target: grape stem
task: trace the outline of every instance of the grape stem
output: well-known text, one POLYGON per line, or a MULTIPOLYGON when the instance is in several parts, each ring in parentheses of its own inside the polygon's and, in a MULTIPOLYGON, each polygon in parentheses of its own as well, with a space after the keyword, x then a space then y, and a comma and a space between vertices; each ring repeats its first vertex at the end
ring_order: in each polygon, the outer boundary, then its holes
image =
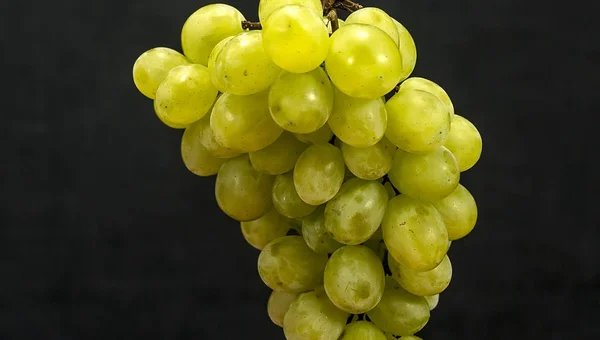
MULTIPOLYGON (((345 10, 351 13, 361 9, 363 8, 363 6, 350 0, 337 0, 333 1, 333 7, 339 9, 345 10)), ((332 1, 328 0, 324 0, 324 2, 326 2, 330 3, 332 1)), ((325 8, 325 3, 324 6, 325 8)))
POLYGON ((262 29, 262 26, 260 22, 253 22, 245 20, 241 23, 243 29, 255 30, 259 30, 262 29))
POLYGON ((327 17, 331 24, 332 32, 332 33, 336 31, 339 27, 339 23, 337 13, 338 12, 334 9, 332 9, 328 12, 327 17))

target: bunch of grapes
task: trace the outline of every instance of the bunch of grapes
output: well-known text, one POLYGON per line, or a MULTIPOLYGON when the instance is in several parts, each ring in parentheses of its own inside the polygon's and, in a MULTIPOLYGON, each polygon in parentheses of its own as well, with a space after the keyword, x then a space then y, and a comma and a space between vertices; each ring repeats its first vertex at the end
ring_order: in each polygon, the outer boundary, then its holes
POLYGON ((154 48, 140 55, 133 68, 134 82, 141 93, 154 100, 155 113, 166 126, 184 130, 180 149, 185 166, 197 176, 216 176, 216 201, 225 214, 241 223, 241 232, 249 244, 261 251, 257 261, 260 278, 273 291, 267 303, 268 314, 290 340, 420 339, 414 335, 426 325, 441 293, 449 286, 453 270, 447 252, 452 241, 465 237, 474 228, 478 215, 476 203, 468 190, 459 183, 460 174, 475 165, 482 152, 482 138, 473 124, 456 113, 446 90, 430 80, 410 76, 416 64, 416 45, 404 26, 380 9, 365 7, 347 0, 260 0, 258 22, 248 22, 238 10, 222 3, 201 7, 186 20, 181 34, 183 54, 168 48, 154 48), (337 10, 350 12, 346 20, 338 19, 337 10))

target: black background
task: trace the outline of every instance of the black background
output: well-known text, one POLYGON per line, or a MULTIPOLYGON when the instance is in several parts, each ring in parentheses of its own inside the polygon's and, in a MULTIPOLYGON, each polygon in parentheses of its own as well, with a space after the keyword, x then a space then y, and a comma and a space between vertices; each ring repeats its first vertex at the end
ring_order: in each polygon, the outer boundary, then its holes
MULTIPOLYGON (((214 178, 197 178, 185 169, 178 154, 181 131, 168 129, 155 118, 151 102, 136 91, 131 78, 131 66, 140 53, 157 45, 180 49, 179 32, 186 18, 207 0, 7 1, 0 3, 3 82, 0 130, 2 134, 0 179, 2 184, 0 251, 0 339, 284 339, 280 329, 271 324, 266 313, 267 290, 255 270, 258 252, 244 242, 237 224, 218 210, 213 193, 214 178)), ((380 6, 404 24, 416 40, 419 54, 415 74, 436 81, 450 93, 458 113, 472 120, 484 137, 484 152, 479 164, 461 178, 477 199, 481 214, 473 234, 451 246, 454 279, 421 336, 427 339, 592 339, 600 337, 598 317, 600 279, 599 220, 597 212, 598 171, 593 162, 598 155, 596 115, 598 68, 597 30, 592 26, 592 6, 573 1, 556 5, 547 1, 386 1, 364 0, 363 5, 380 6)), ((229 1, 251 19, 256 19, 257 0, 229 1)))

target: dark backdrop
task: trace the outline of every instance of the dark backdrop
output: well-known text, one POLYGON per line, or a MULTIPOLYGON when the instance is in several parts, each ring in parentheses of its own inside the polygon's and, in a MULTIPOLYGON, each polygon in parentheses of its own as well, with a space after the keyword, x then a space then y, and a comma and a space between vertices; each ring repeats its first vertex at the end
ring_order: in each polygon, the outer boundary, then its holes
MULTIPOLYGON (((2 185, 0 252, 0 339, 283 339, 282 331, 270 323, 265 308, 269 291, 261 282, 256 269, 257 252, 243 241, 238 224, 220 213, 213 196, 214 178, 197 178, 185 169, 179 156, 180 131, 168 129, 155 118, 151 102, 138 93, 131 80, 131 66, 140 53, 154 46, 179 48, 179 31, 187 16, 208 1, 189 0, 23 1, 10 0, 0 3, 0 33, 3 67, 1 168, 0 178, 2 185)), ((474 233, 451 246, 454 277, 422 335, 426 339, 590 339, 599 338, 600 260, 597 206, 598 172, 593 160, 598 157, 597 128, 592 117, 598 114, 597 91, 598 67, 597 31, 592 26, 592 8, 572 1, 557 5, 547 1, 367 1, 363 4, 382 7, 408 27, 417 43, 419 55, 415 74, 439 82, 450 94, 458 112, 476 123, 485 140, 482 160, 461 179, 479 202, 480 218, 474 233)), ((256 0, 228 1, 256 20, 256 0)))

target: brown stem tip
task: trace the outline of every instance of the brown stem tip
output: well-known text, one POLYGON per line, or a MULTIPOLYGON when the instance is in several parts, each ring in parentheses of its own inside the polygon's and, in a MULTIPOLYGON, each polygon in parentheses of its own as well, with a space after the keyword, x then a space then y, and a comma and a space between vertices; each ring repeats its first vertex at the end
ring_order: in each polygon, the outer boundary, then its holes
POLYGON ((248 29, 251 30, 258 30, 262 29, 262 26, 260 22, 242 21, 241 25, 244 30, 248 29))

